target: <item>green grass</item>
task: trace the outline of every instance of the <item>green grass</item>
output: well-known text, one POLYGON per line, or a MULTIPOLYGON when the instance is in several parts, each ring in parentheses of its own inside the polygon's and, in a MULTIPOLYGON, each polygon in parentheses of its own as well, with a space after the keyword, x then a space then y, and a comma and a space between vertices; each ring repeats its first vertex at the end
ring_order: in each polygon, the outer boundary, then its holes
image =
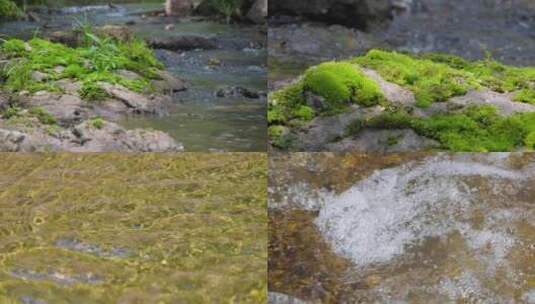
POLYGON ((163 67, 154 56, 152 52, 143 41, 136 39, 128 41, 118 41, 108 37, 99 37, 86 30, 86 45, 76 48, 71 48, 64 45, 37 38, 32 39, 27 42, 15 39, 8 40, 1 45, 0 52, 11 59, 11 64, 1 72, 6 80, 4 87, 13 92, 28 91, 32 93, 40 90, 59 91, 58 87, 54 85, 54 81, 61 79, 68 78, 81 82, 83 87, 79 94, 88 100, 98 100, 107 96, 97 88, 97 82, 101 81, 122 85, 137 92, 151 91, 150 79, 157 78, 156 71, 163 67), (140 75, 139 79, 131 80, 124 78, 115 72, 120 69, 132 70, 140 75), (43 81, 37 81, 31 78, 34 71, 39 71, 49 74, 49 79, 43 81), (57 67, 64 67, 63 71, 56 70, 57 67))
POLYGON ((91 126, 97 129, 102 129, 104 127, 104 123, 105 123, 103 119, 99 117, 94 117, 96 118, 92 118, 90 121, 91 126))
POLYGON ((21 11, 13 1, 9 0, 0 0, 0 20, 5 19, 13 19, 18 17, 21 16, 22 12, 21 11))
POLYGON ((416 118, 401 110, 387 112, 364 123, 366 127, 389 129, 411 128, 419 134, 436 140, 441 144, 442 148, 453 151, 484 152, 492 152, 513 151, 523 147, 530 150, 534 150, 535 112, 515 114, 509 117, 503 117, 497 114, 496 109, 492 106, 471 106, 458 113, 442 114, 424 118, 416 118))

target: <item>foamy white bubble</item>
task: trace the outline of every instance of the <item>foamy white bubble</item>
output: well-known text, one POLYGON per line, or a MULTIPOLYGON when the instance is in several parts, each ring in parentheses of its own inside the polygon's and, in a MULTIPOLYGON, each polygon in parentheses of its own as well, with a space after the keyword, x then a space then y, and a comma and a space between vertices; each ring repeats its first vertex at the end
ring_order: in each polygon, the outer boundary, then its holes
POLYGON ((329 201, 321 204, 319 215, 315 222, 319 229, 337 253, 351 259, 356 265, 364 265, 387 262, 405 252, 408 246, 416 245, 428 237, 445 235, 456 229, 464 234, 470 247, 477 249, 490 244, 493 251, 493 263, 497 263, 504 258, 514 243, 514 238, 496 225, 487 225, 482 232, 466 226, 472 207, 482 205, 477 200, 477 189, 471 189, 464 181, 466 177, 475 175, 495 179, 520 180, 526 178, 526 173, 507 169, 498 159, 494 161, 499 164, 483 164, 465 157, 461 160, 451 160, 448 156, 440 155, 425 160, 422 164, 417 165, 413 163, 394 168, 377 171, 340 195, 332 196, 329 201))

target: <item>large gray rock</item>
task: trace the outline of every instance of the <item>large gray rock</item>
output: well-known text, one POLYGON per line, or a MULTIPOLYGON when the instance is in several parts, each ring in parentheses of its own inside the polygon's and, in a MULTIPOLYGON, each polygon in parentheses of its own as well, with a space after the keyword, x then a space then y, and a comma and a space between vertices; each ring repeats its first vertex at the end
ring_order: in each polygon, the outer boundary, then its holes
POLYGON ((189 15, 192 11, 193 7, 193 1, 191 0, 166 0, 165 7, 165 11, 167 16, 185 16, 189 15))
POLYGON ((277 0, 269 0, 269 15, 284 14, 303 16, 313 20, 323 21, 331 23, 335 23, 363 29, 367 28, 371 25, 392 19, 392 6, 390 0, 321 0, 299 1, 277 0))
POLYGON ((256 0, 253 5, 249 10, 247 14, 247 18, 251 21, 258 24, 264 23, 268 13, 268 1, 266 0, 256 0))
POLYGON ((23 141, 24 141, 25 137, 25 135, 21 132, 2 129, 0 129, 0 152, 15 152, 19 151, 20 146, 23 141))
POLYGON ((217 46, 215 42, 212 39, 200 36, 188 35, 183 36, 165 37, 158 37, 150 38, 146 41, 150 47, 158 49, 163 49, 175 51, 183 50, 206 49, 215 49, 217 46))

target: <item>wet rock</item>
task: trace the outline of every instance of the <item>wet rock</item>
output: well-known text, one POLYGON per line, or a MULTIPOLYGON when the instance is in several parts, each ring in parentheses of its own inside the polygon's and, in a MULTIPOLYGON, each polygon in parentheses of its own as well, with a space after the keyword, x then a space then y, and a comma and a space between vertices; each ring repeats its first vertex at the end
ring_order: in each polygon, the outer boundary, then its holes
POLYGON ((19 301, 20 300, 22 304, 46 304, 49 303, 44 300, 38 299, 37 299, 31 296, 26 295, 21 297, 20 297, 19 301))
POLYGON ((49 77, 49 75, 45 73, 38 71, 33 71, 31 75, 31 77, 33 80, 38 82, 42 82, 48 79, 49 77))
POLYGON ((111 84, 102 82, 98 84, 111 96, 119 100, 134 111, 135 113, 144 114, 156 114, 161 115, 165 112, 164 99, 154 96, 150 98, 146 96, 132 91, 120 85, 116 84, 111 84))
POLYGON ((268 303, 273 304, 305 304, 308 303, 297 298, 284 294, 276 292, 269 292, 268 295, 268 303))
POLYGON ((328 144, 325 149, 329 151, 342 152, 358 151, 387 153, 400 152, 405 152, 427 150, 441 147, 439 143, 431 139, 420 136, 410 129, 390 130, 371 130, 363 130, 353 137, 346 138, 339 142, 328 144))
POLYGON ((177 27, 173 24, 170 24, 166 25, 164 29, 167 31, 170 31, 176 28, 177 27))
POLYGON ((40 281, 44 280, 51 281, 60 285, 71 285, 79 283, 90 284, 96 284, 104 282, 102 278, 92 273, 86 273, 82 274, 70 275, 65 274, 58 271, 50 270, 47 272, 39 272, 31 270, 25 269, 15 269, 10 272, 11 276, 25 280, 40 281))
POLYGON ((306 94, 305 99, 308 106, 316 110, 320 111, 329 109, 329 106, 325 99, 321 96, 312 93, 307 91, 305 94, 306 94))
POLYGON ((42 91, 21 100, 21 102, 30 108, 35 107, 39 107, 49 113, 56 118, 59 124, 66 126, 73 125, 80 122, 84 119, 88 118, 90 113, 86 103, 81 98, 76 95, 63 94, 59 94, 42 91))
POLYGON ((107 257, 126 258, 132 254, 128 249, 124 248, 120 248, 114 247, 109 250, 106 250, 95 244, 91 244, 83 242, 79 240, 70 238, 63 239, 59 239, 55 242, 55 246, 65 249, 80 252, 97 256, 102 257, 107 257))
POLYGON ((359 108, 354 106, 354 108, 345 113, 336 116, 318 117, 297 131, 298 145, 300 146, 299 150, 306 151, 324 151, 326 145, 338 139, 343 138, 346 134, 348 126, 358 118, 363 116, 359 108))
POLYGON ((200 36, 188 35, 183 36, 165 37, 154 37, 147 40, 148 45, 154 48, 164 49, 169 50, 176 51, 183 50, 206 49, 213 49, 217 48, 217 45, 212 39, 200 36))
POLYGON ((82 36, 77 33, 73 31, 57 31, 47 34, 47 38, 52 42, 64 44, 70 47, 75 47, 79 46, 82 42, 82 36))
POLYGON ((20 150, 21 143, 23 142, 26 136, 22 133, 21 132, 2 129, 0 129, 0 151, 5 152, 16 152, 20 150))
POLYGON ((251 99, 258 99, 267 94, 261 92, 257 92, 243 87, 237 86, 232 86, 226 88, 220 89, 216 92, 216 96, 221 98, 228 97, 235 97, 240 96, 251 99))
POLYGON ((251 21, 257 24, 261 24, 265 22, 267 16, 268 10, 268 1, 266 0, 256 0, 253 5, 250 9, 247 14, 247 18, 251 21))
POLYGON ((193 4, 192 0, 166 0, 165 7, 165 12, 167 16, 186 16, 190 14, 191 13, 193 8, 193 4))
POLYGON ((167 94, 168 93, 172 93, 187 90, 188 87, 186 82, 183 80, 164 70, 158 71, 158 75, 162 80, 152 80, 152 84, 157 91, 167 94))
POLYGON ((94 127, 90 122, 87 121, 75 127, 73 133, 77 136, 79 145, 72 147, 71 151, 78 152, 104 152, 108 151, 137 152, 175 152, 184 150, 182 145, 177 143, 175 140, 165 133, 160 131, 151 131, 139 129, 131 130, 126 130, 113 122, 105 122, 101 128, 94 127))
POLYGON ((122 69, 115 71, 115 73, 124 78, 130 80, 137 80, 141 78, 141 76, 135 72, 123 69, 122 69))
POLYGON ((105 25, 103 26, 94 28, 96 33, 101 35, 110 37, 118 40, 125 41, 129 40, 133 38, 133 33, 130 28, 126 27, 127 26, 113 25, 105 25))
POLYGON ((269 2, 269 15, 288 14, 302 16, 314 20, 340 24, 364 29, 379 22, 383 22, 391 20, 392 16, 392 7, 389 0, 334 0, 298 1, 273 0, 269 2))

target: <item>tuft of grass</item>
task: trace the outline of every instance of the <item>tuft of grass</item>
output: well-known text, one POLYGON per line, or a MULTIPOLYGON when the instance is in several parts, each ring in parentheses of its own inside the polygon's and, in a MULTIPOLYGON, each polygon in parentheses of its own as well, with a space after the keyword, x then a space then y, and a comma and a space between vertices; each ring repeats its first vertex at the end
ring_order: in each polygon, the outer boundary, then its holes
POLYGON ((78 92, 81 98, 82 97, 84 100, 89 101, 99 101, 103 100, 108 97, 109 97, 109 94, 95 82, 93 81, 84 81, 81 87, 78 92))
POLYGON ((30 108, 29 113, 30 115, 36 117, 42 124, 49 125, 56 125, 57 121, 55 117, 42 108, 40 107, 30 108))
POLYGON ((524 89, 520 91, 512 98, 515 100, 515 101, 527 103, 535 105, 535 90, 531 89, 524 89))
POLYGON ((163 67, 161 63, 157 61, 152 51, 143 41, 136 39, 125 41, 120 41, 107 37, 98 37, 90 32, 86 32, 87 41, 85 47, 71 48, 64 45, 37 38, 32 39, 27 42, 15 39, 11 39, 3 43, 0 48, 0 53, 4 53, 11 58, 11 63, 1 74, 6 80, 5 87, 14 92, 26 90, 32 93, 41 90, 55 91, 59 90, 53 83, 57 79, 69 78, 82 83, 81 95, 88 100, 98 100, 106 97, 95 83, 99 81, 122 85, 136 92, 151 90, 150 79, 157 78, 157 70, 163 67), (137 73, 142 77, 134 80, 127 79, 114 72, 120 69, 126 69, 137 73), (39 71, 49 75, 48 80, 41 82, 36 81, 31 77, 32 71, 39 71), (55 70, 59 66, 65 67, 62 72, 55 70))
POLYGON ((464 62, 455 60, 453 56, 445 57, 443 61, 451 62, 451 66, 444 62, 431 58, 419 58, 400 53, 378 50, 371 50, 364 56, 355 58, 351 61, 376 70, 381 76, 387 80, 411 89, 415 95, 417 106, 424 108, 429 106, 434 102, 446 101, 450 97, 466 94, 469 89, 477 88, 477 82, 475 77, 469 73, 463 71, 453 67, 452 66, 462 66, 464 62))
POLYGON ((14 19, 21 16, 22 12, 14 2, 10 0, 0 0, 0 20, 3 19, 14 19))
POLYGON ((97 129, 102 129, 104 126, 104 121, 103 119, 99 117, 94 117, 96 118, 92 118, 90 121, 91 126, 97 129))
POLYGON ((228 24, 230 24, 231 18, 232 16, 236 14, 240 14, 240 9, 243 3, 243 0, 211 0, 210 4, 214 8, 225 17, 227 25, 228 24))

